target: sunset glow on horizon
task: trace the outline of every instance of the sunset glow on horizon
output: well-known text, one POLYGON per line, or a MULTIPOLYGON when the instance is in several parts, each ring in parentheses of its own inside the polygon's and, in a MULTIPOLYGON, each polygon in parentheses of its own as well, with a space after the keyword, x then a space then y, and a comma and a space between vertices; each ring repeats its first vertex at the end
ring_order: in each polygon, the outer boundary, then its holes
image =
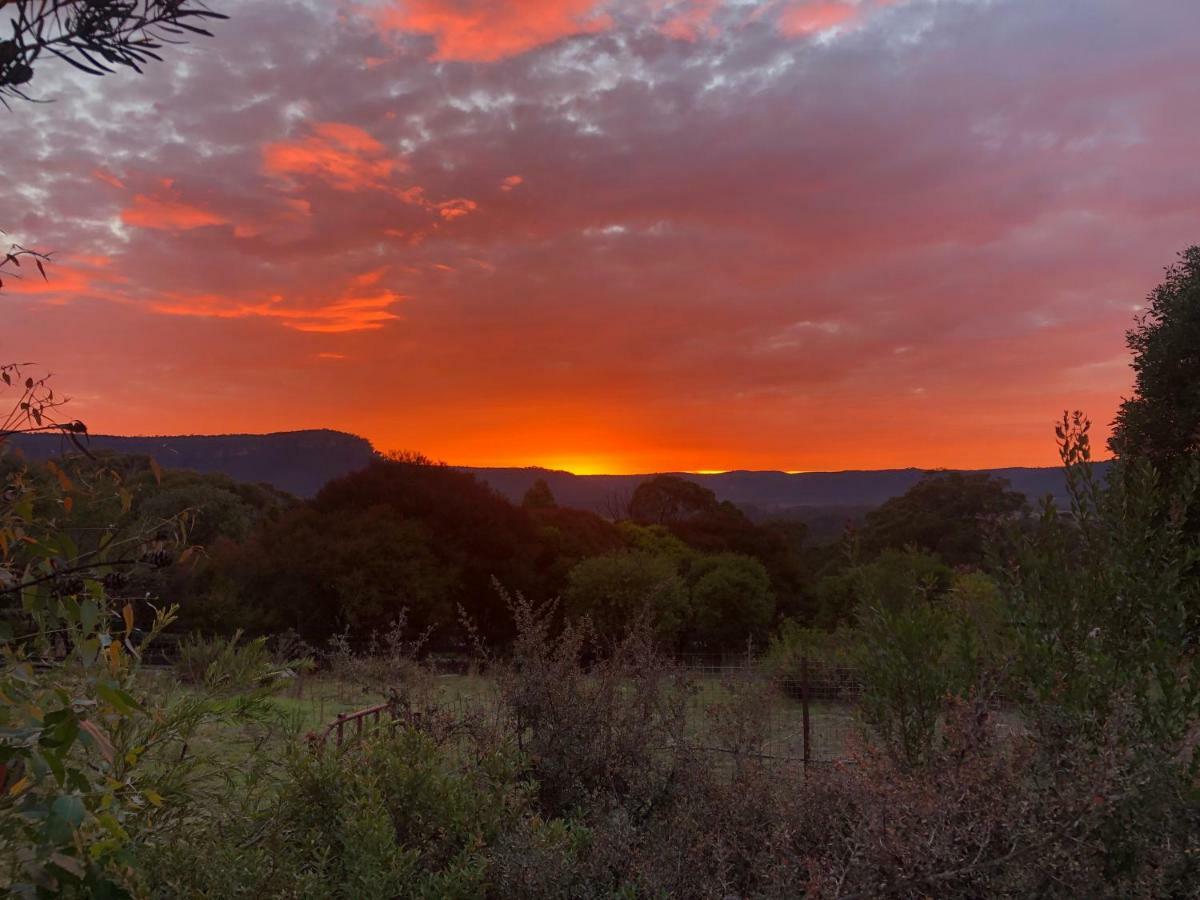
POLYGON ((0 144, 0 225, 14 242, 55 252, 48 281, 5 278, 0 360, 36 361, 94 433, 138 435, 336 429, 461 466, 541 466, 584 474, 1055 465, 1054 423, 1066 408, 1090 414, 1098 448, 1131 377, 1123 334, 1175 253, 1200 239, 1198 129, 1185 114, 1200 100, 1200 3, 1170 0, 1144 5, 1117 0, 636 0, 211 0, 229 19, 141 75, 124 72, 98 80, 47 61, 33 93, 54 103, 13 105, 0 144))

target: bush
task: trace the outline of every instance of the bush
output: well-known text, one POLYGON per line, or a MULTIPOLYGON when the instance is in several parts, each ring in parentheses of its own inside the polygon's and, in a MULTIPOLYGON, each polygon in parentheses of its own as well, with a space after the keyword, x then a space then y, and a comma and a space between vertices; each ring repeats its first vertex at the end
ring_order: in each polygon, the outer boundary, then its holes
POLYGON ((656 653, 646 619, 632 622, 628 635, 610 649, 597 647, 587 624, 568 623, 557 636, 553 632, 554 604, 534 604, 519 594, 507 598, 518 630, 510 660, 497 669, 501 700, 516 732, 516 740, 529 761, 529 775, 537 784, 542 812, 555 817, 588 803, 636 809, 641 814, 655 805, 688 757, 684 737, 690 686, 678 671, 656 653), (607 649, 605 656, 595 658, 598 650, 607 649))
POLYGON ((948 648, 953 622, 948 610, 924 603, 907 608, 872 607, 859 614, 858 643, 850 656, 862 682, 861 712, 865 721, 895 760, 909 766, 921 765, 930 759, 940 715, 948 694, 964 691, 967 686, 949 664, 948 648))
POLYGON ((340 898, 347 900, 480 897, 487 892, 490 846, 527 814, 530 790, 518 780, 518 755, 505 743, 474 747, 474 752, 460 753, 418 729, 403 729, 394 735, 380 735, 336 751, 313 753, 298 748, 289 753, 272 791, 249 808, 231 798, 231 809, 212 810, 186 834, 144 859, 157 896, 340 898))
POLYGON ((329 639, 327 650, 321 656, 332 677, 356 686, 366 693, 387 693, 395 706, 410 711, 429 708, 432 702, 432 675, 419 659, 427 644, 432 629, 428 629, 412 638, 408 637, 408 611, 402 608, 383 635, 372 631, 362 652, 353 651, 346 631, 329 639))
POLYGON ((517 780, 518 756, 506 745, 482 748, 479 754, 461 758, 420 731, 405 730, 394 737, 353 746, 344 754, 297 758, 292 773, 294 780, 283 799, 282 814, 296 829, 297 848, 322 866, 322 881, 346 898, 441 897, 480 896, 486 883, 487 847, 527 808, 528 790, 517 780))
POLYGON ((267 687, 284 678, 293 676, 297 670, 311 667, 311 659, 291 660, 283 664, 278 663, 267 648, 267 639, 262 637, 241 643, 242 634, 240 630, 230 638, 210 637, 194 634, 184 639, 179 645, 174 670, 184 683, 204 686, 210 692, 233 693, 267 687))

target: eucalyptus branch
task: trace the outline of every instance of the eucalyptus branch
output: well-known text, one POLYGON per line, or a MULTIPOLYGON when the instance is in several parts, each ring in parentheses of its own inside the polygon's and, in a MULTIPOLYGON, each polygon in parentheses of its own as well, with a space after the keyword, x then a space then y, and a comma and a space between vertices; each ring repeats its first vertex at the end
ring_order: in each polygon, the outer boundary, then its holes
POLYGON ((26 100, 33 99, 24 91, 34 75, 34 66, 44 53, 58 59, 87 74, 101 76, 125 67, 140 73, 148 62, 161 59, 158 53, 165 45, 183 43, 190 36, 212 36, 202 25, 227 17, 209 9, 203 2, 184 0, 10 0, 0 4, 6 11, 11 10, 12 37, 0 42, 0 101, 6 104, 5 95, 26 100))
POLYGON ((140 558, 128 558, 97 563, 95 562, 82 564, 57 570, 51 573, 21 582, 13 586, 0 588, 0 595, 19 593, 28 588, 64 577, 88 572, 101 567, 113 567, 127 565, 135 565, 144 561, 140 558))
MULTIPOLYGON (((32 259, 43 280, 48 280, 44 264, 51 261, 52 253, 32 250, 14 242, 0 259, 0 290, 4 287, 4 276, 21 279, 23 275, 16 270, 21 268, 21 259, 32 259)), ((4 233, 1 229, 0 234, 4 233)))
POLYGON ((49 384, 50 374, 37 378, 23 374, 23 370, 29 367, 29 363, 0 363, 0 382, 5 387, 17 387, 20 392, 7 413, 0 420, 0 444, 13 435, 52 432, 58 433, 67 438, 78 451, 89 457, 91 453, 81 439, 87 435, 87 426, 79 420, 58 421, 53 412, 69 402, 69 398, 56 396, 49 384))

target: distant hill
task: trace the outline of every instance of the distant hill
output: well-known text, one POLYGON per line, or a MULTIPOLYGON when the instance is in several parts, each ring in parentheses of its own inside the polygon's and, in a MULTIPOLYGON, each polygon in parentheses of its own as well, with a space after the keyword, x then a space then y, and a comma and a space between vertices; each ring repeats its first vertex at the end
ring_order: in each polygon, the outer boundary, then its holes
MULTIPOLYGON (((331 430, 309 430, 256 435, 129 437, 91 435, 89 445, 93 450, 153 456, 163 467, 223 473, 242 481, 267 483, 302 497, 312 496, 328 481, 363 467, 376 455, 371 443, 362 437, 331 430)), ((805 521, 815 533, 836 532, 847 519, 854 519, 914 486, 929 470, 903 469, 790 474, 776 471, 737 471, 703 475, 676 473, 712 489, 718 498, 736 503, 755 519, 784 518, 805 521)), ((499 468, 457 467, 471 473, 516 503, 539 477, 546 480, 560 505, 610 514, 622 509, 638 484, 653 475, 581 475, 540 468, 499 468)), ((1035 501, 1048 494, 1061 503, 1065 500, 1065 483, 1060 468, 1000 468, 985 471, 1008 480, 1013 488, 1035 501)), ((61 437, 50 435, 24 435, 13 438, 13 444, 34 459, 46 459, 69 449, 61 437)))
MULTIPOLYGON (((775 471, 735 471, 706 475, 675 473, 710 488, 720 500, 728 500, 740 506, 754 519, 785 518, 807 522, 815 534, 839 530, 847 519, 856 519, 892 497, 902 494, 924 477, 930 470, 912 468, 792 474, 775 471)), ((560 505, 608 513, 625 504, 637 485, 652 475, 581 475, 538 468, 465 468, 516 503, 537 478, 544 478, 560 505)), ((1062 469, 1015 467, 983 470, 1009 481, 1012 489, 1024 494, 1033 503, 1050 494, 1060 505, 1066 501, 1065 481, 1062 469)))
MULTIPOLYGON (((348 433, 322 429, 254 435, 245 434, 132 437, 91 435, 86 445, 94 452, 109 451, 124 454, 151 456, 164 468, 187 469, 205 473, 220 472, 242 482, 264 482, 301 497, 311 497, 328 481, 364 467, 374 456, 374 448, 366 439, 348 433)), ((60 435, 14 435, 11 443, 32 459, 53 458, 73 448, 60 435)))

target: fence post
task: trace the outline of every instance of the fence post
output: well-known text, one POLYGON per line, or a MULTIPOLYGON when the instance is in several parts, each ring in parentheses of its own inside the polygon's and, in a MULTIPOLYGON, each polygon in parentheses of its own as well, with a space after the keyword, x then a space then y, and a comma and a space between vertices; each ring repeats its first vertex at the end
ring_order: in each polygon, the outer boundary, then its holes
POLYGON ((336 724, 337 742, 337 747, 340 749, 343 743, 343 736, 344 722, 346 717, 345 713, 338 713, 336 724))
POLYGON ((808 659, 805 654, 801 659, 800 664, 802 718, 803 740, 803 758, 804 772, 806 777, 811 759, 809 692, 808 659))

